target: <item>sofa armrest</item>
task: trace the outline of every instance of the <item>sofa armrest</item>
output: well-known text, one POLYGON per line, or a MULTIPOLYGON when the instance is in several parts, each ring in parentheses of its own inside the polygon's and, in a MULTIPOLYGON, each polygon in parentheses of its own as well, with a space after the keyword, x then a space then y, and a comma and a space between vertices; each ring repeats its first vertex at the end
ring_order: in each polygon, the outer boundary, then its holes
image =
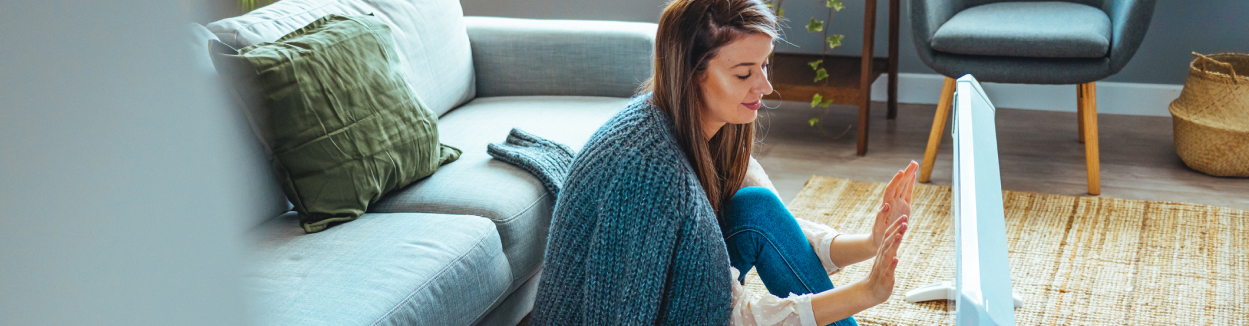
POLYGON ((635 94, 640 84, 651 76, 654 41, 657 29, 657 24, 607 21, 543 20, 469 16, 465 19, 473 57, 477 97, 525 95, 568 95, 630 97, 635 94))

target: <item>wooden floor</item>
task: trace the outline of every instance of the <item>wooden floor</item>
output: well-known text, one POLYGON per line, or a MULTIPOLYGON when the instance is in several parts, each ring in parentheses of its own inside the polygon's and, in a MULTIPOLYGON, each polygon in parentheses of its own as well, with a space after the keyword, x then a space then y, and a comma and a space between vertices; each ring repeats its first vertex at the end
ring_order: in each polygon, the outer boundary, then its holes
MULTIPOLYGON (((922 161, 936 105, 899 104, 897 120, 886 120, 884 103, 873 103, 868 154, 863 157, 855 156, 855 122, 858 107, 831 105, 828 115, 821 118, 822 126, 810 127, 807 119, 819 116, 822 108, 809 108, 809 103, 765 101, 765 105, 780 107, 762 111, 758 122, 764 126, 754 153, 786 201, 793 199, 810 176, 816 175, 874 182, 886 182, 910 161, 922 161)), ((1172 135, 1172 123, 1169 117, 1101 114, 1099 118, 1102 197, 1195 203, 1249 210, 1249 178, 1223 178, 1209 176, 1187 168, 1175 153, 1172 135)), ((999 153, 1003 189, 1087 197, 1086 169, 1083 145, 1078 142, 1076 112, 1045 111, 999 108, 997 114, 999 153)), ((951 185, 951 157, 952 147, 947 126, 934 168, 930 185, 951 185)))

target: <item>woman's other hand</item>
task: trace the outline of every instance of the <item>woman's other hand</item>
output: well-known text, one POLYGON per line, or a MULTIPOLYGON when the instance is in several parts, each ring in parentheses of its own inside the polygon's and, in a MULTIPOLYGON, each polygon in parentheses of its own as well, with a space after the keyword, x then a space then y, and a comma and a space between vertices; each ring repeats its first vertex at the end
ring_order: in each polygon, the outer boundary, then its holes
POLYGON ((873 226, 871 238, 875 247, 878 248, 882 246, 887 233, 887 228, 902 216, 909 216, 918 163, 912 161, 905 169, 897 172, 885 189, 881 207, 877 215, 873 226))
POLYGON ((887 229, 885 236, 886 241, 878 250, 871 270, 865 281, 868 291, 868 299, 874 305, 885 302, 892 293, 895 281, 895 271, 899 261, 896 256, 903 236, 907 228, 908 216, 902 215, 887 229))
POLYGON ((904 215, 898 218, 883 232, 884 244, 875 250, 875 258, 867 277, 843 287, 839 287, 815 294, 812 298, 811 303, 817 324, 825 325, 851 316, 871 307, 886 302, 892 293, 895 283, 895 271, 899 261, 896 257, 902 238, 908 227, 908 217, 904 215))

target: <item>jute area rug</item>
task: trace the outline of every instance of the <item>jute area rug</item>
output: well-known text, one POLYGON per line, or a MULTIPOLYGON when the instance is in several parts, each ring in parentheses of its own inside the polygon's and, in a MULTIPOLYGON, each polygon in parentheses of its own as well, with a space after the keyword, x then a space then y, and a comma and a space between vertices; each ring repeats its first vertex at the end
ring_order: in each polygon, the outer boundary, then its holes
MULTIPOLYGON (((1128 200, 1100 197, 1079 197, 1004 191, 1005 216, 1013 289, 1025 299, 1024 307, 1014 310, 1018 325, 1249 325, 1249 236, 1246 228, 1249 212, 1228 208, 1181 203, 1128 200)), ((953 279, 955 265, 952 254, 954 246, 951 219, 951 187, 916 185, 909 230, 901 245, 894 293, 887 302, 855 315, 862 325, 940 325, 953 323, 953 300, 910 304, 903 299, 906 292, 921 286, 953 279)), ((835 227, 843 233, 867 233, 886 184, 861 182, 813 176, 789 206, 796 216, 835 227)), ((864 279, 870 266, 870 260, 846 268, 830 277, 837 287, 864 279)), ((767 291, 752 270, 747 277, 747 286, 758 291, 767 291)))

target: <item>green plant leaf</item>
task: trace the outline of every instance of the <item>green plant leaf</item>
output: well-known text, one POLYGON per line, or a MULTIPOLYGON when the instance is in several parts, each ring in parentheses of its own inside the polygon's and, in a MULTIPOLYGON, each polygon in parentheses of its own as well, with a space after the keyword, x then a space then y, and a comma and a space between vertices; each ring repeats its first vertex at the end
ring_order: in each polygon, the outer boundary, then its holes
POLYGON ((822 97, 820 94, 816 93, 813 97, 811 103, 811 107, 813 108, 820 104, 822 101, 822 97))
POLYGON ((824 68, 820 68, 816 70, 816 76, 813 81, 813 82, 817 82, 828 77, 830 77, 829 76, 824 68))
POLYGON ((777 11, 777 17, 779 18, 783 18, 784 16, 784 9, 782 8, 778 8, 777 11))
POLYGON ((770 8, 774 7, 773 6, 773 4, 771 3, 767 3, 766 2, 765 7, 770 8))
POLYGON ((834 102, 834 100, 832 99, 828 99, 821 104, 822 107, 827 107, 833 104, 834 102))
POLYGON ((819 66, 823 61, 821 58, 820 60, 812 61, 813 62, 808 62, 808 65, 812 67, 813 70, 815 70, 819 68, 819 66))
POLYGON ((844 36, 843 34, 837 34, 830 36, 825 40, 828 42, 830 49, 841 45, 841 41, 843 40, 844 36))
POLYGON ((239 8, 242 13, 246 13, 251 11, 255 9, 255 0, 238 0, 238 4, 239 8))
POLYGON ((831 8, 832 8, 837 11, 839 11, 843 9, 844 8, 844 4, 839 0, 827 0, 826 3, 826 7, 831 8))
POLYGON ((819 118, 812 118, 808 120, 810 126, 812 127, 817 123, 819 122, 819 118))
POLYGON ((806 25, 806 29, 810 32, 819 32, 823 30, 823 28, 824 22, 822 21, 817 20, 813 17, 812 17, 808 25, 806 25))

